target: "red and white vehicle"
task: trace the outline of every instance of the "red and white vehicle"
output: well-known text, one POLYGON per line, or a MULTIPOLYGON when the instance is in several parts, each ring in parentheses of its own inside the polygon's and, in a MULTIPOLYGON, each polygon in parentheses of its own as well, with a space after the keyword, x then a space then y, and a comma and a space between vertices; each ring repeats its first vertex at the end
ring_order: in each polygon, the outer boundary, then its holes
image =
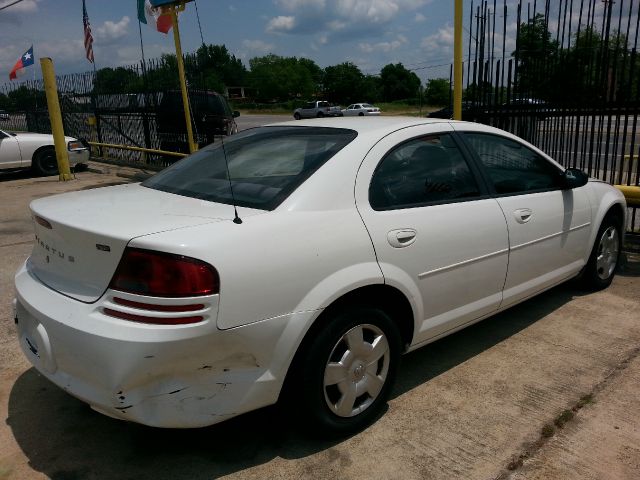
POLYGON ((212 424, 292 396, 300 414, 317 428, 345 434, 363 428, 378 415, 386 402, 398 367, 399 356, 507 308, 577 275, 592 289, 610 285, 618 260, 626 214, 625 200, 618 190, 575 169, 565 169, 539 150, 509 133, 482 125, 444 120, 384 118, 298 121, 251 129, 205 148, 142 183, 102 188, 34 200, 31 205, 36 237, 33 253, 15 275, 17 329, 24 354, 46 378, 106 415, 160 427, 196 427, 212 424))

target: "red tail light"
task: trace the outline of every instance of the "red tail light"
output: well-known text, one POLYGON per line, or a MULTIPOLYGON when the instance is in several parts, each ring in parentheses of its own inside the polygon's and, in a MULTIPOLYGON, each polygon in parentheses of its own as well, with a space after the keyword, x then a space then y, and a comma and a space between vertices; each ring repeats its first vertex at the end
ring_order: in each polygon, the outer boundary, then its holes
POLYGON ((141 295, 160 297, 186 297, 210 295, 219 293, 220 282, 218 273, 214 267, 202 261, 184 256, 135 248, 127 247, 110 283, 109 287, 115 290, 141 295))

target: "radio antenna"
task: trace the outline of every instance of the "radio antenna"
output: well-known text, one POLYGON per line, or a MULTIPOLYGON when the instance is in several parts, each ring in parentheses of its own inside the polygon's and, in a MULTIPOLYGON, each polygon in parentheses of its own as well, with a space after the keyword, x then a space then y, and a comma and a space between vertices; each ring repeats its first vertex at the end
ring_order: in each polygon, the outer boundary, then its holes
POLYGON ((232 203, 234 208, 234 212, 235 216, 234 215, 233 223, 237 224, 241 224, 243 223, 238 214, 236 204, 232 183, 230 176, 230 172, 228 160, 224 143, 224 136, 221 136, 221 142, 222 148, 225 161, 227 175, 232 199, 232 203))

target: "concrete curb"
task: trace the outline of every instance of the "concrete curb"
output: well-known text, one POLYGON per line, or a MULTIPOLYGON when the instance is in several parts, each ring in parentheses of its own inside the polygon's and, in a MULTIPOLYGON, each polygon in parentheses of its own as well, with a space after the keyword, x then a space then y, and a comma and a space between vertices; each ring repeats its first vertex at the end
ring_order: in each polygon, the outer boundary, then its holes
POLYGON ((115 175, 116 176, 138 182, 143 181, 158 172, 152 170, 108 163, 104 163, 94 160, 87 162, 87 171, 94 173, 115 175))

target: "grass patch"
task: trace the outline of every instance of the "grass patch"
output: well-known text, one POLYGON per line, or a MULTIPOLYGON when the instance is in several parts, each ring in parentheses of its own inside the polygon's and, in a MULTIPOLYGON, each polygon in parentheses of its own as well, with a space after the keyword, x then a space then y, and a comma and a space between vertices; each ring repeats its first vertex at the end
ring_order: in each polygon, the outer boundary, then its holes
MULTIPOLYGON (((422 117, 433 111, 440 109, 438 106, 422 105, 422 106, 399 102, 382 102, 373 104, 380 109, 383 115, 402 115, 422 117)), ((238 105, 238 109, 242 115, 257 115, 261 114, 280 115, 285 115, 292 116, 294 108, 290 108, 282 105, 274 105, 272 109, 267 106, 261 105, 254 108, 250 106, 244 106, 238 105)), ((344 109, 347 105, 341 105, 344 109)))
POLYGON ((582 396, 578 402, 576 404, 574 408, 574 412, 582 408, 587 405, 592 404, 594 403, 594 399, 592 394, 588 394, 583 396, 582 396))
POLYGON ((545 424, 542 429, 541 432, 542 437, 547 438, 548 438, 552 437, 555 433, 555 429, 554 425, 550 424, 545 424))
POLYGON ((571 410, 564 410, 554 421, 555 426, 559 428, 563 428, 565 424, 572 420, 574 417, 574 412, 571 410))

